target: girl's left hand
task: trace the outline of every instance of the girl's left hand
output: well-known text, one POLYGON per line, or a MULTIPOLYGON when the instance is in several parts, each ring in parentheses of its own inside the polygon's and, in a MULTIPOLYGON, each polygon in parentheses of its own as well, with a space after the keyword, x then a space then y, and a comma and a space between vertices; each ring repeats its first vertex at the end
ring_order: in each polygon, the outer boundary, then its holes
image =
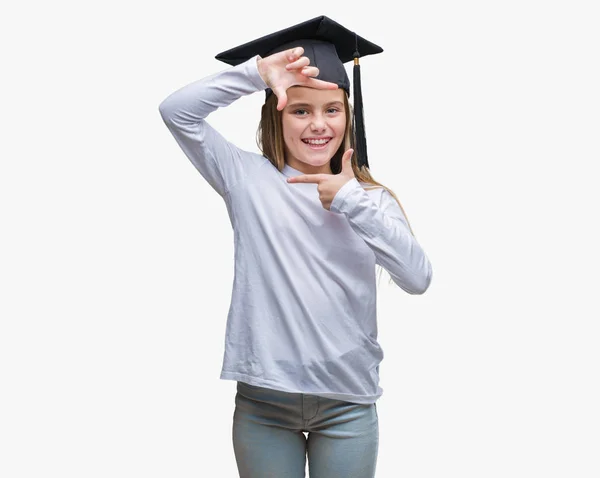
POLYGON ((342 158, 342 171, 338 174, 310 174, 297 176, 288 178, 286 182, 293 183, 315 183, 318 185, 317 189, 319 193, 319 198, 323 206, 326 210, 330 210, 331 204, 335 196, 342 186, 355 177, 355 175, 351 165, 351 161, 353 150, 349 149, 344 154, 342 158))

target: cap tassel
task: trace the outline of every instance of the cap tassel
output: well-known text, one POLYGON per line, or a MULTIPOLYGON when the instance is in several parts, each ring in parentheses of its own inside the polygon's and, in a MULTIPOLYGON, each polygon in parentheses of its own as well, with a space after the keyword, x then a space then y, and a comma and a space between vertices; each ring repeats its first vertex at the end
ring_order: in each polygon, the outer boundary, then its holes
POLYGON ((354 98, 355 133, 356 145, 357 162, 359 169, 363 166, 369 167, 368 160, 367 151, 366 136, 364 120, 362 95, 361 86, 360 66, 359 61, 360 56, 357 49, 354 54, 353 80, 354 98))

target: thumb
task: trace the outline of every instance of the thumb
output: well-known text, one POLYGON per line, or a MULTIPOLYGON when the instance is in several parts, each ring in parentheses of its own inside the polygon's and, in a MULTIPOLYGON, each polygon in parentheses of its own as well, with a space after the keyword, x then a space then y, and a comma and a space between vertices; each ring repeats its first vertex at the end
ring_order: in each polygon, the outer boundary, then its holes
POLYGON ((280 87, 273 90, 276 95, 278 99, 277 110, 280 111, 286 106, 287 102, 287 96, 285 88, 280 87))
POLYGON ((351 161, 354 150, 352 149, 348 149, 344 154, 342 158, 342 173, 345 173, 354 176, 354 174, 351 161))

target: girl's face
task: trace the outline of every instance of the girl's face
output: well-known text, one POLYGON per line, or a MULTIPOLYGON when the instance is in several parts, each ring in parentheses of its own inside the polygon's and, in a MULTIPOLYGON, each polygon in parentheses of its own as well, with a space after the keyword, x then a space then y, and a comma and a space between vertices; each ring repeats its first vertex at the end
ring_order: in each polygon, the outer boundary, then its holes
POLYGON ((329 162, 339 148, 344 136, 346 121, 343 96, 347 93, 342 89, 332 90, 323 90, 300 86, 288 88, 287 92, 288 102, 282 113, 282 127, 285 146, 286 161, 290 166, 307 174, 326 172, 331 173, 329 162))

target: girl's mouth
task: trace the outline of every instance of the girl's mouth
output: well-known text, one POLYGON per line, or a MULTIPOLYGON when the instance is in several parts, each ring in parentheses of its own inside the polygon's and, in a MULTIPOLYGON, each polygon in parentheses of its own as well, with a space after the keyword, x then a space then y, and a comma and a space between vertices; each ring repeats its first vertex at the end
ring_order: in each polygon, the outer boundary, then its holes
POLYGON ((317 139, 312 139, 306 138, 301 140, 306 144, 312 149, 324 149, 327 145, 331 139, 331 137, 327 138, 317 139))

